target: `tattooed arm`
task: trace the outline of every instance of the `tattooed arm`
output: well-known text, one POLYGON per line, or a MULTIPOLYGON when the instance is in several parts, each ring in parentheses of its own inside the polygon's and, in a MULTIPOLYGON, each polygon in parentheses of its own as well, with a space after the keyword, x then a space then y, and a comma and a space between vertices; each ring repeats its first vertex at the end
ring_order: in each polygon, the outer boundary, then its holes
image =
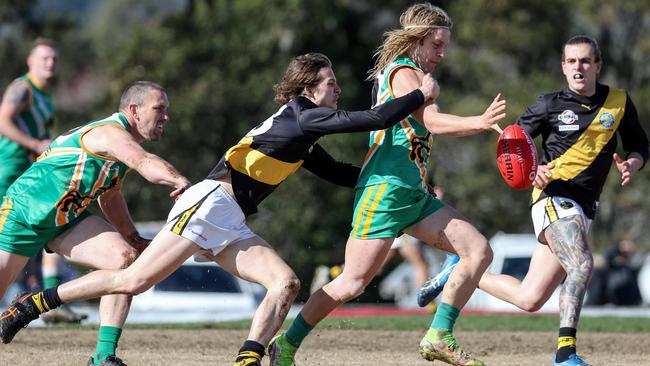
POLYGON ((152 183, 171 186, 176 189, 170 193, 170 197, 176 197, 183 193, 191 184, 189 180, 183 176, 168 162, 154 154, 148 152, 134 139, 132 135, 122 128, 115 125, 108 124, 93 129, 83 136, 83 140, 85 147, 95 153, 117 159, 136 171, 146 179, 152 183))
POLYGON ((581 215, 576 215, 559 219, 546 228, 545 237, 551 249, 558 259, 565 271, 567 276, 560 292, 560 314, 561 320, 560 327, 567 327, 576 328, 579 318, 584 298, 593 270, 593 256, 588 243, 586 226, 581 215))
POLYGON ((39 140, 32 137, 27 133, 18 128, 16 121, 20 113, 29 108, 30 96, 30 86, 24 81, 15 81, 7 89, 0 105, 0 135, 1 135, 19 144, 27 150, 39 154, 45 150, 49 144, 51 140, 39 140))

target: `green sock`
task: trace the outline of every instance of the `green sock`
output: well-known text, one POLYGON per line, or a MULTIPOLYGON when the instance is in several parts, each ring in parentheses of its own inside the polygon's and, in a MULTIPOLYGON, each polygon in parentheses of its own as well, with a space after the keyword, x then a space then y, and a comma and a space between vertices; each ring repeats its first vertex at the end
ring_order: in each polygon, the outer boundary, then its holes
POLYGON ((98 341, 93 359, 96 364, 100 363, 105 360, 107 356, 114 355, 116 350, 117 344, 121 335, 122 329, 120 328, 108 326, 100 326, 99 330, 98 341))
POLYGON ((432 320, 431 328, 440 329, 445 329, 451 331, 453 330, 455 322, 459 315, 460 310, 446 303, 442 302, 438 305, 433 321, 432 320))
POLYGON ((52 276, 47 276, 43 277, 43 289, 47 289, 50 288, 55 287, 61 284, 61 277, 58 275, 50 275, 52 276))
POLYGON ((311 331, 315 327, 308 324, 304 319, 300 313, 298 315, 289 328, 286 333, 287 340, 292 344, 297 347, 299 347, 304 339, 311 331))

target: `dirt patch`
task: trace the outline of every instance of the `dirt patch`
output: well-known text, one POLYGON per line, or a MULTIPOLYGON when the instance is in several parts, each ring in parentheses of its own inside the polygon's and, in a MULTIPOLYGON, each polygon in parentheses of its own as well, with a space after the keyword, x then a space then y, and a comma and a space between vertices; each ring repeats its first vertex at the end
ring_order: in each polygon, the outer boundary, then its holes
MULTIPOLYGON (((119 354, 130 366, 151 365, 232 365, 234 357, 248 332, 240 330, 171 330, 154 330, 126 329, 120 343, 119 354)), ((323 330, 314 332, 307 338, 297 356, 296 363, 301 366, 327 365, 432 365, 421 359, 417 351, 417 346, 424 331, 323 330)), ((95 346, 96 330, 86 329, 30 328, 20 332, 9 346, 0 344, 0 365, 24 366, 31 365, 85 365, 95 346)), ((505 365, 534 366, 550 364, 555 346, 555 332, 461 332, 456 335, 460 344, 489 365, 505 365)), ((578 333, 578 350, 591 364, 598 365, 615 365, 619 366, 647 364, 647 348, 650 343, 650 336, 646 334, 626 334, 586 333, 578 333)))

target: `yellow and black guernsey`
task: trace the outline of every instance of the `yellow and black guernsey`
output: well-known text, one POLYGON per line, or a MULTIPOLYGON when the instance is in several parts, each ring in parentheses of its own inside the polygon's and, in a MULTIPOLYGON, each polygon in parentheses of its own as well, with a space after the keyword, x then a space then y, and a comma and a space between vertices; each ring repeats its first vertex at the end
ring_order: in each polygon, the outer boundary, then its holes
POLYGON ((353 188, 358 180, 360 168, 334 159, 320 146, 316 143, 319 138, 329 134, 355 132, 365 132, 387 128, 397 123, 423 105, 424 97, 421 91, 415 90, 407 95, 367 111, 346 112, 324 107, 319 107, 304 96, 295 97, 266 120, 253 129, 234 146, 229 149, 208 176, 207 179, 217 179, 224 176, 230 171, 235 198, 246 216, 257 212, 257 206, 284 180, 302 166, 318 176, 335 184, 353 188))
POLYGON ((593 219, 598 205, 598 201, 613 161, 613 155, 617 147, 617 134, 621 136, 622 146, 627 153, 638 152, 646 162, 648 155, 648 138, 640 124, 635 106, 625 91, 597 83, 595 95, 589 97, 581 96, 566 88, 557 92, 542 95, 516 122, 534 138, 541 135, 543 155, 539 164, 554 163, 552 180, 544 190, 534 189, 532 195, 532 204, 547 196, 562 196, 573 199, 581 205, 587 217, 593 219))

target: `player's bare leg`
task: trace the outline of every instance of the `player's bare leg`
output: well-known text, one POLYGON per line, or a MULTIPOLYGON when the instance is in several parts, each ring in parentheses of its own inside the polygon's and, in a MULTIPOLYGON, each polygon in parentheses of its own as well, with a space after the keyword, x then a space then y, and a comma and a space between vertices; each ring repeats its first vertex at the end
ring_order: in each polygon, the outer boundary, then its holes
POLYGON ((411 239, 409 242, 405 243, 398 250, 401 256, 407 260, 414 268, 415 272, 415 282, 416 288, 419 288, 427 279, 429 275, 428 270, 428 264, 424 256, 421 246, 417 243, 413 243, 411 239))
POLYGON ((301 313, 305 321, 312 325, 317 324, 339 305, 359 296, 381 268, 388 253, 394 238, 385 238, 365 240, 349 237, 346 244, 345 265, 341 274, 312 295, 302 309, 301 313))
POLYGON ((593 256, 588 243, 586 225, 581 215, 575 215, 559 219, 551 224, 544 232, 547 241, 567 274, 566 279, 561 289, 560 298, 560 328, 558 342, 558 350, 553 362, 558 364, 571 358, 583 362, 576 354, 576 339, 577 327, 584 298, 593 270, 593 256))
MULTIPOLYGON (((90 268, 115 270, 128 267, 136 259, 138 254, 113 227, 99 217, 91 216, 86 219, 80 224, 56 238, 49 246, 53 250, 72 262, 80 264, 90 268)), ((103 362, 110 363, 115 357, 115 364, 121 362, 115 355, 116 348, 129 310, 132 296, 127 295, 106 295, 101 297, 99 309, 100 326, 97 346, 91 362, 99 363, 103 362), (110 356, 111 360, 106 361, 110 356)))
POLYGON ((260 284, 266 288, 266 295, 255 312, 247 339, 241 348, 235 362, 236 365, 258 365, 272 337, 281 327, 300 288, 300 282, 291 268, 282 260, 274 249, 265 241, 257 236, 252 238, 236 242, 229 245, 216 256, 208 256, 229 272, 243 279, 260 284))
POLYGON ((459 346, 453 334, 453 328, 460 311, 469 299, 476 288, 482 275, 492 260, 492 252, 486 238, 456 210, 449 206, 445 206, 405 231, 428 244, 449 252, 455 252, 460 258, 442 293, 442 300, 437 309, 431 326, 420 343, 420 355, 429 361, 438 360, 455 365, 476 366, 483 366, 482 362, 474 358, 459 346))
POLYGON ((389 251, 394 238, 385 238, 365 240, 349 237, 346 244, 345 263, 342 273, 333 280, 312 294, 291 327, 287 332, 277 336, 272 340, 269 347, 270 365, 275 366, 290 366, 294 364, 294 357, 302 341, 313 328, 318 323, 339 305, 360 295, 382 266, 389 251))
MULTIPOLYGON (((63 280, 60 273, 60 269, 62 257, 55 253, 48 253, 47 251, 43 251, 42 256, 41 271, 43 279, 42 284, 43 284, 42 288, 45 289, 55 287, 61 284, 63 280)), ((64 323, 78 323, 87 318, 87 314, 81 314, 76 312, 66 305, 62 305, 61 307, 42 314, 41 318, 44 322, 49 324, 64 323)))
POLYGON ((522 281, 509 275, 497 274, 486 272, 483 275, 479 283, 479 288, 493 296, 510 303, 526 311, 533 312, 539 310, 547 301, 564 278, 565 272, 555 254, 553 253, 548 245, 538 243, 533 253, 527 274, 522 281))

